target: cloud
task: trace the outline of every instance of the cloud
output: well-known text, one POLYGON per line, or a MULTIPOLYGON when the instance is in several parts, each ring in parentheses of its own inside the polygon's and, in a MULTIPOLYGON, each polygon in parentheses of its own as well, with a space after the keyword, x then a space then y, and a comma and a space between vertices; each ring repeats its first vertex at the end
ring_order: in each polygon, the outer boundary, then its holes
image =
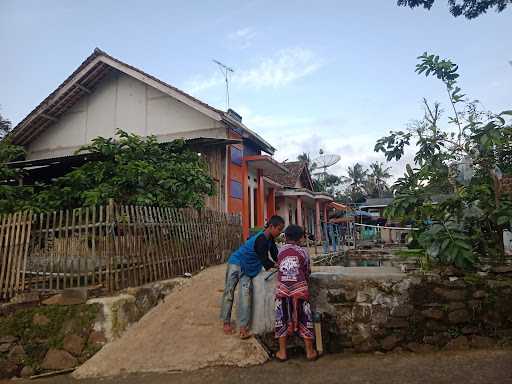
MULTIPOLYGON (((317 71, 325 64, 324 60, 311 50, 298 47, 281 50, 271 57, 260 60, 254 67, 244 69, 236 70, 231 79, 231 86, 257 89, 266 88, 280 88, 309 75, 317 71)), ((221 74, 214 72, 209 77, 197 76, 186 82, 184 88, 192 94, 200 92, 219 85, 223 84, 224 80, 221 74)))
POLYGON ((320 148, 327 153, 338 154, 342 159, 329 171, 340 176, 347 175, 347 167, 358 162, 368 169, 370 163, 377 161, 385 163, 391 170, 394 180, 403 175, 406 163, 413 163, 414 148, 407 149, 403 158, 399 161, 394 161, 387 163, 382 153, 377 153, 373 151, 376 141, 385 133, 373 132, 360 128, 357 121, 352 121, 340 116, 322 117, 274 115, 263 115, 255 113, 247 106, 239 105, 234 108, 240 112, 246 125, 257 132, 276 148, 275 158, 280 161, 295 161, 298 155, 304 152, 309 153, 313 159, 317 156, 320 148))
POLYGON ((256 31, 253 28, 248 27, 242 28, 235 31, 227 35, 228 40, 235 45, 240 48, 245 49, 251 46, 253 41, 257 35, 256 31))

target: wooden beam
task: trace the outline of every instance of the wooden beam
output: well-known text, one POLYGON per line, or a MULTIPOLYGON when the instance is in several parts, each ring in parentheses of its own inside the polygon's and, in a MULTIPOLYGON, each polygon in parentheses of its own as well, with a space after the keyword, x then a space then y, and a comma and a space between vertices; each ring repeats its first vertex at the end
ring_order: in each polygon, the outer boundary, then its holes
POLYGON ((92 92, 91 90, 84 86, 78 83, 75 85, 81 90, 89 94, 93 93, 92 92))
POLYGON ((58 118, 54 117, 44 113, 41 113, 40 116, 49 120, 54 121, 58 121, 58 118))

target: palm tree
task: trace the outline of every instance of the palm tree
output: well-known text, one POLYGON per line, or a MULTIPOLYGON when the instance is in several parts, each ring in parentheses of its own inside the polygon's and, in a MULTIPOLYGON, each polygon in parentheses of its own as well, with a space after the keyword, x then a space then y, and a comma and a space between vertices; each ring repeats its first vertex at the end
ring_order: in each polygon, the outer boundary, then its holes
POLYGON ((313 162, 309 154, 305 152, 301 153, 303 154, 298 155, 297 160, 300 161, 306 162, 308 164, 308 168, 311 174, 316 168, 317 166, 318 165, 314 162, 313 162))
POLYGON ((364 169, 360 163, 357 163, 352 166, 347 168, 348 176, 348 180, 350 184, 350 195, 353 202, 357 201, 366 194, 365 186, 367 181, 368 171, 364 169))
POLYGON ((385 168, 383 163, 375 162, 370 164, 371 173, 369 174, 369 178, 372 182, 379 198, 383 197, 384 193, 389 187, 386 181, 393 176, 389 172, 391 168, 387 167, 385 168))

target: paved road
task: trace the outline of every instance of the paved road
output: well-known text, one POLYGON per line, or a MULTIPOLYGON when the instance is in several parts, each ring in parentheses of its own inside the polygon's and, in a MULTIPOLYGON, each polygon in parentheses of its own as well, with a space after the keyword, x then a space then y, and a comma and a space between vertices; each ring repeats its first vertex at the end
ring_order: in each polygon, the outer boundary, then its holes
POLYGON ((96 379, 76 380, 69 377, 58 377, 38 380, 39 384, 90 384, 94 383, 109 384, 192 384, 263 383, 295 384, 299 383, 316 384, 342 383, 347 384, 477 384, 505 384, 512 383, 512 350, 476 350, 461 352, 441 352, 423 355, 408 354, 364 355, 328 355, 314 363, 310 363, 301 358, 291 360, 285 363, 270 362, 263 365, 244 368, 223 367, 209 368, 192 372, 178 373, 135 375, 106 379, 96 379))

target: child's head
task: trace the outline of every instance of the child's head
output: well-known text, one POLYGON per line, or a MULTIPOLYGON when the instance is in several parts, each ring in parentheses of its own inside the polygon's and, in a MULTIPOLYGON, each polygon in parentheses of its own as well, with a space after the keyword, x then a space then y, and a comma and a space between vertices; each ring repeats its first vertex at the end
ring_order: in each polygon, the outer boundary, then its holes
POLYGON ((269 232, 273 239, 279 236, 283 230, 285 224, 284 220, 281 216, 275 215, 268 220, 268 221, 265 227, 265 230, 269 232))
POLYGON ((287 227, 285 231, 286 242, 289 243, 298 243, 303 239, 304 235, 304 231, 302 227, 297 225, 292 224, 287 227))

